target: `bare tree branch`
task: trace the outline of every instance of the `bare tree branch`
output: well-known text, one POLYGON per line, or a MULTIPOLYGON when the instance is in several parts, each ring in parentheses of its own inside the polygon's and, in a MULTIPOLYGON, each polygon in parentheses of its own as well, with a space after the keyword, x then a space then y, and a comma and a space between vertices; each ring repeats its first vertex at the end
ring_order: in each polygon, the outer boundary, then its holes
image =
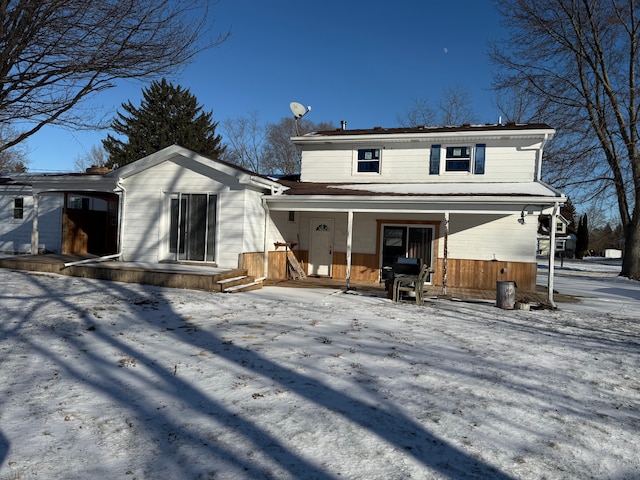
POLYGON ((213 39, 204 39, 212 26, 207 23, 209 5, 206 0, 58 0, 18 0, 0 2, 0 124, 17 124, 23 129, 0 143, 0 151, 16 145, 40 130, 45 125, 54 124, 85 128, 92 124, 93 119, 87 117, 87 112, 78 110, 79 105, 91 95, 114 86, 116 81, 122 79, 151 79, 173 72, 179 67, 188 63, 201 51, 219 44, 227 38, 228 32, 213 39))

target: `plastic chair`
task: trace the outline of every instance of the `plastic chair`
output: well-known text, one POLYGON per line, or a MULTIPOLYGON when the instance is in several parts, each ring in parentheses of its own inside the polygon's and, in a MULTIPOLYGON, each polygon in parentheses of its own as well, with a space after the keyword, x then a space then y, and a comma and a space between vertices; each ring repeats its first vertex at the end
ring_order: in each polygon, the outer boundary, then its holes
POLYGON ((396 303, 402 300, 403 293, 415 293, 416 305, 423 305, 424 301, 424 284, 427 280, 428 276, 434 271, 426 264, 421 267, 419 275, 406 275, 395 277, 393 285, 393 302, 396 303))

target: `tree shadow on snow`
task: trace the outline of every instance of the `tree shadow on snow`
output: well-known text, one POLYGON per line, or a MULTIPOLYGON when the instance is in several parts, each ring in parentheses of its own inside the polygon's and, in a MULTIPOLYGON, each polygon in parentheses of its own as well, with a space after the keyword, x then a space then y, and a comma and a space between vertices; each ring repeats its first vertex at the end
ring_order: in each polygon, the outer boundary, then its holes
MULTIPOLYGON (((233 445, 212 441, 212 433, 190 427, 188 418, 181 418, 174 412, 168 412, 152 398, 154 390, 172 396, 186 406, 186 414, 211 416, 217 420, 219 428, 232 431, 282 470, 295 477, 326 480, 338 478, 320 466, 310 462, 248 416, 244 417, 195 385, 184 380, 167 366, 158 362, 161 354, 152 356, 113 335, 77 303, 78 291, 60 297, 55 291, 36 300, 43 306, 53 300, 80 316, 85 331, 122 355, 135 359, 140 366, 144 366, 153 376, 142 375, 133 369, 122 369, 115 362, 88 349, 82 335, 69 336, 66 340, 80 356, 80 360, 59 357, 45 346, 31 342, 32 354, 39 354, 56 363, 63 373, 127 408, 137 420, 137 427, 155 442, 156 457, 145 460, 154 464, 153 471, 162 471, 187 478, 196 478, 205 467, 192 463, 195 450, 197 457, 216 459, 246 478, 271 478, 273 474, 240 455, 233 445), (184 451, 177 447, 178 443, 188 445, 191 451, 184 451), (86 363, 91 365, 90 376, 86 372, 86 363)), ((166 330, 167 339, 186 343, 221 358, 272 382, 335 415, 340 416, 388 443, 427 468, 453 479, 470 478, 487 478, 506 480, 510 477, 430 432, 424 426, 392 406, 372 407, 371 402, 340 391, 317 379, 282 366, 252 349, 235 345, 211 332, 200 329, 195 334, 183 328, 175 328, 166 330)), ((82 295, 108 290, 114 300, 136 301, 136 317, 126 320, 133 327, 138 322, 160 328, 166 326, 158 321, 157 312, 144 306, 154 304, 171 313, 176 324, 185 322, 162 295, 162 289, 141 286, 131 289, 125 284, 105 282, 97 283, 82 283, 82 295)), ((0 435, 0 461, 7 456, 8 441, 0 435)), ((48 286, 36 276, 24 275, 45 292, 48 286)), ((22 317, 37 321, 37 305, 22 317)), ((21 341, 30 342, 26 336, 21 341)), ((209 470, 216 470, 211 464, 209 470)))

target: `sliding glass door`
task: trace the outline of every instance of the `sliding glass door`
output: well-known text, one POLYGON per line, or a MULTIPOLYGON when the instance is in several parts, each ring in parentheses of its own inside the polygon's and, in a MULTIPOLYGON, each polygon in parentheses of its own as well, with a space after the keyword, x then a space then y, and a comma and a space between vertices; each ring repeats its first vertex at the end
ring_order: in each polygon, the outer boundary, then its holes
POLYGON ((419 259, 421 263, 431 266, 433 253, 432 247, 433 245, 434 229, 432 226, 412 225, 397 225, 384 225, 382 233, 382 246, 381 250, 382 254, 382 267, 390 267, 396 262, 398 258, 414 258, 419 259))
POLYGON ((169 252, 174 260, 178 260, 215 262, 216 200, 217 196, 206 194, 187 194, 182 193, 170 195, 169 252))

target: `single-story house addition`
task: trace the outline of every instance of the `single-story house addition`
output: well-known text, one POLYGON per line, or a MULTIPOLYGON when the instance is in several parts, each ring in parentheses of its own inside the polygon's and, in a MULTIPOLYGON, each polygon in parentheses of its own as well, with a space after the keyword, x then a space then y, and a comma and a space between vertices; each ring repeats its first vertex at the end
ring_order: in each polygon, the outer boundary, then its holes
POLYGON ((387 268, 401 258, 416 258, 435 269, 430 282, 445 287, 494 289, 497 281, 515 281, 521 290, 534 290, 536 278, 537 216, 542 213, 556 214, 567 197, 540 180, 543 148, 555 133, 549 126, 508 124, 356 130, 341 129, 293 137, 302 154, 300 179, 275 180, 173 145, 112 172, 67 175, 18 175, 0 179, 2 227, 0 234, 0 250, 7 252, 53 251, 63 253, 92 253, 137 262, 189 262, 228 268, 244 267, 257 277, 285 278, 287 274, 285 242, 296 257, 306 274, 343 279, 347 282, 381 282, 387 268))

